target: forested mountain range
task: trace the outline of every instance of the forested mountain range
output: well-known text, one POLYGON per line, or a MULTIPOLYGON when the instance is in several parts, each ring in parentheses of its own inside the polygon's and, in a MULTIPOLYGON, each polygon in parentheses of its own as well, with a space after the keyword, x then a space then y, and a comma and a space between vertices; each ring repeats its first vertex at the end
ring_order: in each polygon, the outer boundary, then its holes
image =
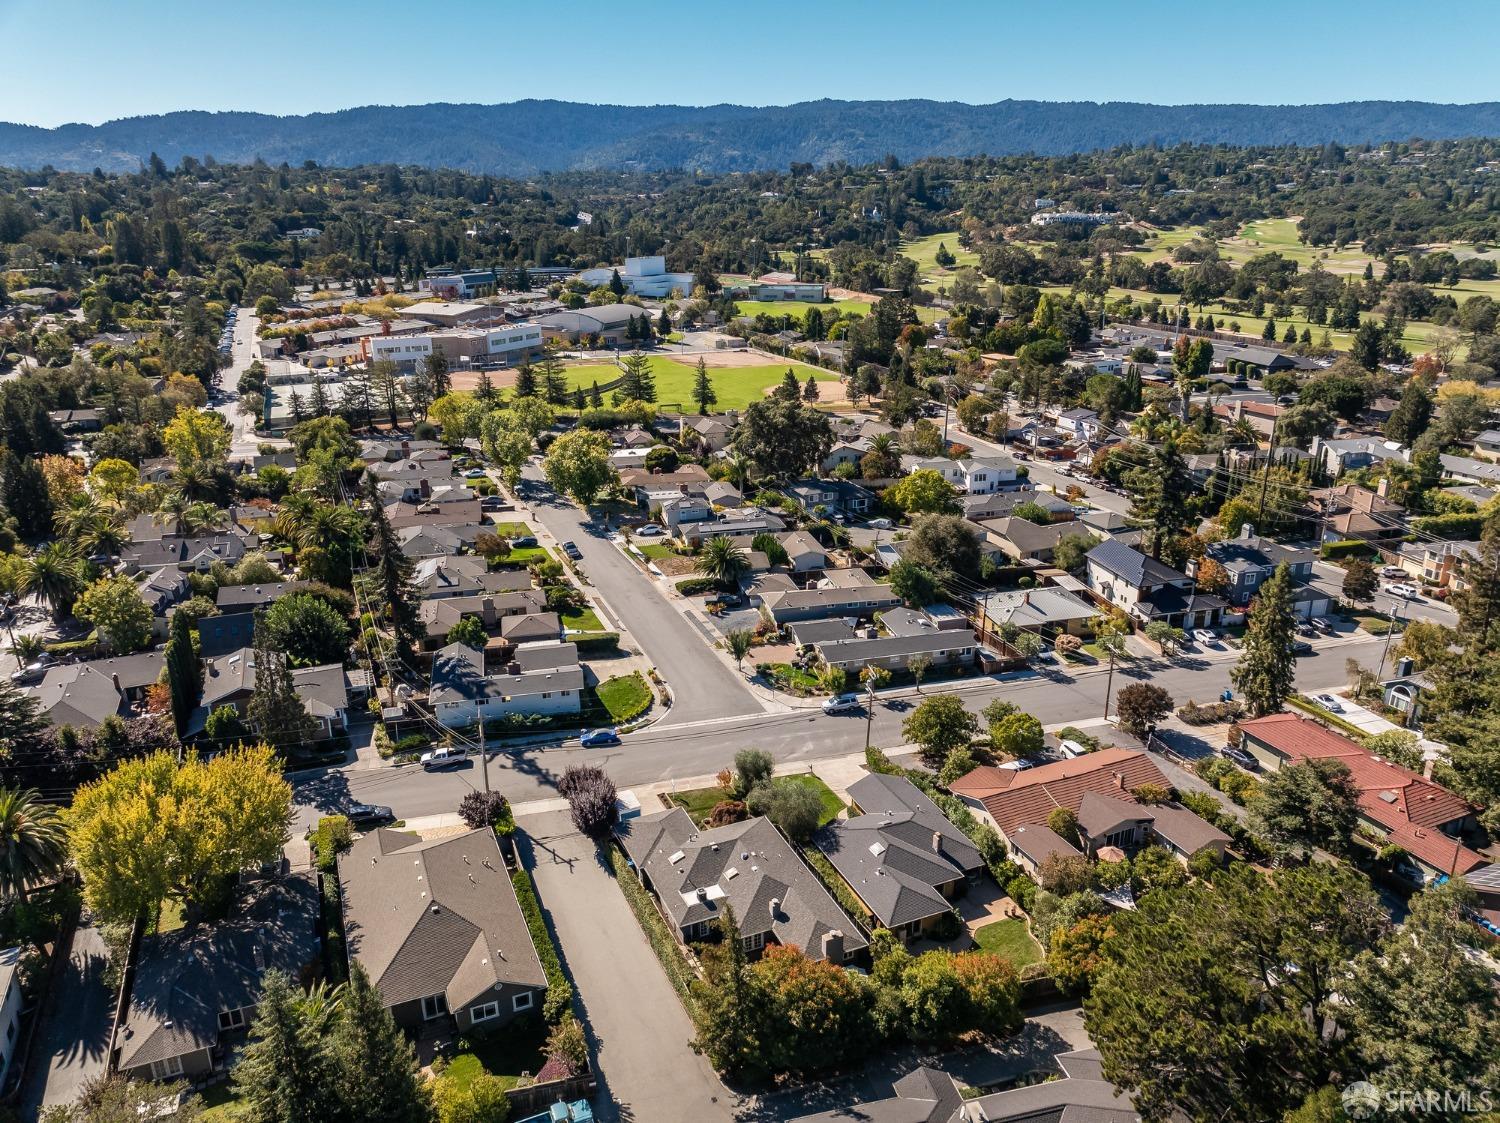
POLYGON ((926 101, 815 101, 783 107, 606 106, 543 100, 495 105, 370 106, 336 112, 285 117, 243 112, 185 112, 120 119, 96 126, 72 124, 50 129, 0 122, 0 166, 133 172, 154 152, 171 164, 187 156, 233 162, 304 163, 338 166, 395 163, 518 176, 553 170, 611 168, 638 170, 673 168, 718 172, 784 168, 792 163, 867 163, 892 154, 899 157, 1077 153, 1127 144, 1317 145, 1500 135, 1500 101, 1467 105, 1379 101, 1292 106, 1005 101, 987 105, 926 101))

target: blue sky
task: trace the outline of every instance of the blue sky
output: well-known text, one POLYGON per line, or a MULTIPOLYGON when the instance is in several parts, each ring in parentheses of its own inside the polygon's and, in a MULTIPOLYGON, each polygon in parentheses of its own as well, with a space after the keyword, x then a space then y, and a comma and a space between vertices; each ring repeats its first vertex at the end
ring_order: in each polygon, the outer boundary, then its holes
POLYGON ((521 0, 361 0, 0 0, 0 36, 5 64, 0 119, 47 126, 190 108, 302 113, 369 104, 411 104, 435 101, 504 102, 528 96, 625 104, 782 104, 820 98, 929 98, 980 103, 1004 99, 1297 103, 1380 98, 1466 102, 1500 99, 1500 81, 1481 53, 1500 41, 1500 2, 1452 0, 1434 8, 1386 0, 1273 0, 1236 6, 1233 18, 1202 0, 1028 0, 827 0, 822 4, 745 0, 574 0, 565 4, 521 0))

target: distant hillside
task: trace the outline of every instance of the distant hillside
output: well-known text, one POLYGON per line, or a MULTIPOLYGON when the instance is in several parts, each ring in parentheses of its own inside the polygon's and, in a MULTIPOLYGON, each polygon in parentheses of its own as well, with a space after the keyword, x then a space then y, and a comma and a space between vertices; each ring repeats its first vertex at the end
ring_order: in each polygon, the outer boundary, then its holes
POLYGON ((134 171, 153 150, 172 165, 184 155, 211 156, 222 162, 316 163, 337 166, 394 162, 511 175, 584 168, 657 169, 675 167, 721 172, 785 167, 792 162, 874 161, 891 152, 904 160, 926 156, 1030 153, 1054 155, 1133 143, 1314 144, 1500 135, 1500 102, 1461 105, 1378 101, 1298 106, 1214 105, 1165 106, 1131 103, 1005 101, 983 106, 925 101, 810 102, 786 107, 602 106, 532 100, 500 105, 371 106, 332 113, 282 117, 251 113, 184 112, 51 129, 0 123, 0 165, 33 168, 49 165, 66 170, 134 171))

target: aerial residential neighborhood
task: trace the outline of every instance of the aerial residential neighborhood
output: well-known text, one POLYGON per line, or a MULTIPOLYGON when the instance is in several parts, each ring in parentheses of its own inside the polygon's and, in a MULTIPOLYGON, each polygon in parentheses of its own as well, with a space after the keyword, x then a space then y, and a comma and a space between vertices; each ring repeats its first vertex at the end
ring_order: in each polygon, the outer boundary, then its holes
MULTIPOLYGON (((970 101, 848 101, 846 51, 904 33, 874 10, 826 34, 802 105, 645 105, 706 63, 649 76, 629 95, 506 55, 520 94, 477 62, 494 43, 545 42, 539 14, 459 3, 459 42, 482 48, 461 70, 412 36, 410 67, 373 106, 307 64, 306 37, 336 26, 315 10, 212 98, 155 75, 167 39, 233 41, 226 13, 160 14, 157 44, 90 4, 89 35, 137 63, 87 56, 123 93, 105 112, 16 52, 17 121, 0 134, 0 1123, 608 1122, 1299 1123, 1490 1116, 1500 1067, 1500 118, 1478 96, 1424 103, 1433 75, 1385 76, 1378 103, 1294 85, 1278 106, 1243 106, 1203 75, 1166 74, 1159 106, 1119 77, 1038 102, 960 71, 970 101)), ((579 56, 620 81, 620 47, 716 43, 725 75, 783 73, 717 11, 648 6, 577 30, 579 56)), ((1041 17, 961 3, 945 17, 1042 81, 1013 31, 1041 17)), ((1085 2, 1084 79, 1121 68, 1126 16, 1085 2)), ((39 15, 0 17, 23 49, 39 15)))

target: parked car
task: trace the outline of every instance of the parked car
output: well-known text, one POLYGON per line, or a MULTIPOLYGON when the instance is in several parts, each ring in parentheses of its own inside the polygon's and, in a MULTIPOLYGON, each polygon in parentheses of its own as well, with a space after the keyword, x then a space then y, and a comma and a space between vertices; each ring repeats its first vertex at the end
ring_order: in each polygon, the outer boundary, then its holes
POLYGON ((486 512, 494 512, 503 511, 507 505, 504 499, 498 496, 486 496, 481 498, 480 503, 481 511, 486 512))
POLYGON ((580 736, 580 745, 585 748, 600 747, 620 744, 620 738, 616 730, 612 728, 603 728, 586 731, 580 736))
POLYGON ((857 694, 847 693, 828 698, 822 704, 822 709, 825 714, 832 714, 843 713, 857 710, 860 706, 860 700, 857 694))
POLYGON ((713 608, 728 609, 741 607, 744 602, 740 595, 732 593, 724 593, 708 598, 705 602, 705 607, 713 608))
POLYGON ((893 525, 890 519, 882 517, 879 517, 869 520, 867 525, 873 529, 884 530, 891 529, 893 525))
POLYGON ((1212 646, 1216 645, 1218 638, 1217 634, 1209 629, 1198 628, 1193 630, 1191 634, 1194 641, 1199 644, 1205 646, 1212 646))
POLYGON ((1219 751, 1223 756, 1235 764, 1249 771, 1259 771, 1259 763, 1254 756, 1242 749, 1235 747, 1226 746, 1219 751))
POLYGON ((39 660, 25 666, 12 673, 9 679, 14 683, 27 683, 37 681, 43 677, 51 662, 50 659, 45 661, 39 660))
POLYGON ((355 804, 348 808, 346 815, 351 825, 357 828, 366 828, 383 823, 394 821, 395 817, 391 808, 383 805, 355 804))
POLYGON ((639 537, 654 537, 661 536, 665 534, 664 528, 657 524, 647 524, 637 529, 634 533, 639 537))
POLYGON ((475 467, 467 470, 463 473, 464 479, 479 479, 486 478, 488 474, 484 468, 475 467))
POLYGON ((1315 629, 1324 634, 1330 635, 1335 633, 1335 628, 1331 621, 1326 617, 1319 616, 1313 618, 1310 622, 1315 629))
POLYGON ((536 537, 528 535, 524 535, 509 539, 509 544, 514 548, 534 548, 538 546, 538 541, 536 537))
POLYGON ((576 561, 582 559, 582 552, 578 546, 572 540, 561 543, 561 550, 571 559, 576 561))
POLYGON ((1406 572, 1402 567, 1395 565, 1385 565, 1379 571, 1381 577, 1393 579, 1399 579, 1406 576, 1406 572))
POLYGON ((467 759, 469 753, 467 748, 461 747, 448 747, 433 750, 423 754, 420 759, 421 766, 426 770, 434 770, 455 767, 467 759))
POLYGON ((1396 583, 1388 586, 1386 592, 1393 596, 1409 600, 1421 600, 1420 592, 1415 586, 1408 583, 1396 583))
POLYGON ((1344 707, 1339 699, 1330 694, 1324 693, 1311 696, 1313 702, 1330 713, 1339 714, 1344 713, 1344 707))
POLYGON ((1313 653, 1314 649, 1309 641, 1305 639, 1294 639, 1292 646, 1294 656, 1299 656, 1313 653))
POLYGON ((1035 767, 1040 762, 1025 758, 1020 758, 1005 762, 998 766, 1001 770, 1012 770, 1017 771, 1026 770, 1035 767))
POLYGON ((1086 754, 1088 751, 1083 745, 1075 741, 1064 739, 1059 742, 1059 750, 1064 757, 1071 759, 1080 757, 1086 754))
POLYGON ((1317 634, 1317 631, 1310 621, 1299 621, 1295 626, 1296 633, 1303 636, 1313 636, 1317 634))

